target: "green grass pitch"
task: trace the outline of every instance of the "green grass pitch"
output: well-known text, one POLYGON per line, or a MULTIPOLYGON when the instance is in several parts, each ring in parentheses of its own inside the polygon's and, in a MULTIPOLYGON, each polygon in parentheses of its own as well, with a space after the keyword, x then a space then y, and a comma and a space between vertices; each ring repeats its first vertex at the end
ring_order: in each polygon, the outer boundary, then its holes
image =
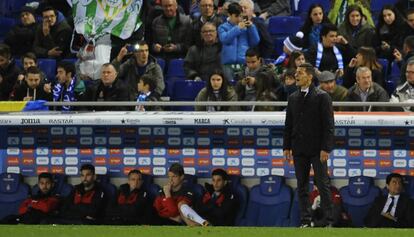
POLYGON ((337 237, 341 236, 346 237, 379 237, 383 236, 390 237, 414 237, 414 229, 379 229, 357 228, 308 228, 304 229, 296 228, 264 227, 191 227, 181 226, 177 227, 157 226, 75 226, 27 225, 5 225, 0 227, 0 237, 16 237, 21 236, 25 237, 38 236, 43 237, 50 236, 57 237, 61 236, 74 237, 82 236, 93 237, 102 237, 106 236, 117 237, 125 237, 129 236, 138 237, 194 237, 206 236, 217 237, 257 237, 261 236, 278 237, 296 236, 301 237, 337 237))

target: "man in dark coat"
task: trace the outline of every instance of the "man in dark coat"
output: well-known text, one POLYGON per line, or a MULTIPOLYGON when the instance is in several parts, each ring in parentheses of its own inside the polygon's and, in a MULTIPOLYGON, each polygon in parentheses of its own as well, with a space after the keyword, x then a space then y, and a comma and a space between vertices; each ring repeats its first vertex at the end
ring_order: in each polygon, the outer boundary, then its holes
POLYGON ((45 7, 42 11, 43 22, 38 27, 36 31, 33 49, 36 55, 40 58, 54 58, 59 59, 71 56, 69 50, 72 32, 71 28, 64 18, 59 18, 58 13, 54 8, 50 7, 45 7))
MULTIPOLYGON (((125 83, 117 78, 117 72, 115 66, 111 63, 102 64, 101 80, 99 84, 88 87, 85 93, 84 100, 87 101, 130 101, 129 90, 125 83)), ((103 106, 98 106, 93 109, 103 111, 119 111, 132 110, 132 107, 118 106, 109 107, 103 106)))
POLYGON ((387 176, 386 181, 386 186, 388 191, 388 195, 377 197, 370 209, 366 217, 365 221, 366 227, 381 227, 404 228, 412 228, 414 225, 413 205, 413 201, 408 197, 402 193, 403 184, 403 180, 401 175, 397 173, 392 173, 387 176))
POLYGON ((20 17, 21 23, 13 27, 6 35, 4 42, 9 45, 11 49, 12 55, 17 56, 21 56, 28 52, 32 51, 33 44, 35 36, 36 26, 36 21, 34 13, 35 9, 27 6, 23 6, 21 10, 20 17))
POLYGON ((21 70, 16 66, 15 62, 11 57, 11 53, 10 48, 8 45, 4 44, 0 44, 0 101, 2 101, 9 100, 10 96, 10 92, 11 93, 19 75, 21 70))
POLYGON ((301 227, 311 227, 311 206, 309 202, 309 175, 311 164, 314 171, 314 176, 321 198, 321 206, 326 216, 326 226, 331 226, 333 221, 332 214, 332 205, 330 188, 330 183, 328 175, 327 162, 329 155, 333 148, 334 117, 331 98, 327 93, 316 88, 312 83, 314 73, 314 69, 312 65, 308 63, 304 63, 298 67, 295 76, 296 80, 296 84, 300 89, 289 96, 286 113, 283 148, 285 157, 290 161, 293 157, 298 190, 301 222, 301 227))

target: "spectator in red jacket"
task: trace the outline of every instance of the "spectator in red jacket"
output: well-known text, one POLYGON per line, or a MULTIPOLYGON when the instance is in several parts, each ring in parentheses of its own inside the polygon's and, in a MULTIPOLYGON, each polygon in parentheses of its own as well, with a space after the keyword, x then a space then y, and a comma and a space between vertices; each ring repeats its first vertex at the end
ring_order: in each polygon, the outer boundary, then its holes
POLYGON ((18 215, 9 216, 3 219, 1 223, 13 224, 17 224, 21 223, 26 224, 40 224, 41 222, 55 211, 56 211, 59 205, 59 201, 58 197, 52 194, 52 192, 54 185, 53 179, 51 173, 41 173, 38 177, 38 183, 39 191, 28 198, 21 204, 18 211, 18 215))
POLYGON ((169 181, 160 192, 162 193, 158 196, 154 202, 154 206, 157 212, 159 217, 161 217, 161 224, 168 225, 166 224, 175 225, 185 224, 188 225, 207 225, 209 224, 206 220, 202 218, 192 209, 193 201, 193 192, 183 185, 184 179, 184 170, 182 165, 178 163, 175 163, 170 166, 168 173, 168 177, 169 181))

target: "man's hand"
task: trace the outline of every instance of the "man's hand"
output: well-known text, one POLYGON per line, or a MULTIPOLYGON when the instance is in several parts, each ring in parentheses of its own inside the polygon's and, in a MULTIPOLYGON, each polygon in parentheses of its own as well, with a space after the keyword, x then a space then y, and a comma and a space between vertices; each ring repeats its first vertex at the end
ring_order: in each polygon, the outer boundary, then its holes
POLYGON ((337 36, 336 43, 343 44, 345 45, 349 43, 348 42, 342 35, 338 35, 340 36, 337 36))
POLYGON ((163 48, 165 52, 175 52, 177 49, 177 45, 175 44, 170 43, 170 44, 163 45, 165 46, 163 48))
POLYGON ((23 101, 30 101, 34 98, 31 96, 27 96, 23 98, 23 101))
POLYGON ((171 183, 166 184, 163 188, 163 191, 165 195, 166 199, 167 198, 171 197, 171 183))
POLYGON ((63 53, 60 49, 59 51, 59 47, 55 47, 53 48, 48 51, 48 55, 52 57, 58 57, 63 53))
POLYGON ((287 149, 283 151, 284 156, 287 161, 289 161, 293 158, 292 151, 291 149, 287 149))
POLYGON ((124 45, 119 52, 116 59, 117 59, 118 62, 121 62, 124 57, 128 54, 127 45, 124 45))
POLYGON ((241 29, 245 29, 246 27, 246 22, 244 21, 242 21, 238 23, 239 28, 241 29))
POLYGON ((260 15, 259 17, 265 20, 267 19, 269 15, 268 12, 265 12, 261 14, 260 15))
POLYGON ((20 83, 24 80, 25 76, 23 74, 19 74, 17 78, 18 82, 20 82, 20 83))
POLYGON ((159 43, 155 44, 153 48, 154 48, 154 51, 158 53, 162 51, 161 50, 163 47, 159 44, 157 44, 159 43))
POLYGON ((42 31, 45 37, 46 36, 50 34, 50 29, 49 22, 46 20, 44 20, 42 24, 42 31))
POLYGON ((329 158, 329 152, 328 152, 321 150, 320 155, 320 160, 322 163, 327 162, 327 161, 329 158))
POLYGON ((46 85, 45 83, 43 88, 46 93, 51 93, 52 91, 51 87, 51 83, 47 83, 46 85))
POLYGON ((348 66, 352 68, 354 68, 357 64, 357 59, 356 58, 352 58, 349 63, 348 66))

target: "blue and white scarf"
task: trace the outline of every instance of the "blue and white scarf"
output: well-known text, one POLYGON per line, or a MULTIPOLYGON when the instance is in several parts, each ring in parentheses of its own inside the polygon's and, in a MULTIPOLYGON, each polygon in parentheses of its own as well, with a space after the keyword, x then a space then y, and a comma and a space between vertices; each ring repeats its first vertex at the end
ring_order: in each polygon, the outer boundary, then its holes
MULTIPOLYGON (((66 90, 62 84, 56 84, 53 89, 53 101, 62 101, 67 102, 76 101, 74 94, 74 91, 76 83, 76 77, 73 77, 69 85, 66 90), (63 96, 62 94, 63 91, 63 96)), ((62 111, 70 111, 72 107, 68 106, 62 106, 62 111)))
POLYGON ((279 65, 283 63, 284 63, 285 59, 287 58, 287 54, 286 53, 282 53, 274 62, 275 65, 279 65))
MULTIPOLYGON (((338 63, 338 68, 343 70, 344 66, 342 55, 338 48, 335 46, 333 46, 333 50, 338 63)), ((316 68, 319 68, 323 54, 323 50, 324 50, 322 43, 318 42, 317 53, 316 60, 315 64, 316 68)))
MULTIPOLYGON (((150 92, 146 93, 147 94, 143 93, 140 93, 139 96, 138 96, 136 101, 138 102, 142 102, 146 101, 147 97, 152 93, 150 92)), ((145 112, 145 107, 143 105, 139 105, 137 106, 136 107, 136 111, 141 111, 145 112)))

